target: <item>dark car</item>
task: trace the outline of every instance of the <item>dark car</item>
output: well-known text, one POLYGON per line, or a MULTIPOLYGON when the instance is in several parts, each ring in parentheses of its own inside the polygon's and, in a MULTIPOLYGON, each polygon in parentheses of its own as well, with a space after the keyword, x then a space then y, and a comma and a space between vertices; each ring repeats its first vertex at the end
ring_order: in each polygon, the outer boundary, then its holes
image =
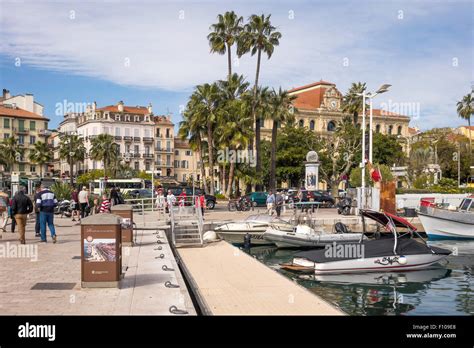
POLYGON ((248 201, 252 202, 252 204, 254 207, 259 206, 266 206, 266 201, 268 194, 269 193, 263 192, 253 192, 244 196, 248 201))
POLYGON ((149 189, 137 189, 129 191, 130 196, 137 199, 139 198, 143 199, 144 198, 151 198, 152 196, 152 191, 149 189))
POLYGON ((318 202, 322 202, 324 206, 331 207, 335 206, 335 199, 330 195, 327 192, 319 190, 315 190, 317 191, 310 191, 312 196, 312 200, 318 202))
MULTIPOLYGON (((164 190, 164 194, 166 198, 168 190, 171 190, 174 195, 178 198, 179 195, 185 190, 187 198, 185 205, 191 205, 192 198, 188 198, 193 196, 193 188, 191 187, 179 186, 175 186, 173 187, 168 187, 164 190)), ((216 197, 212 195, 206 194, 205 195, 206 205, 207 209, 213 210, 215 208, 216 202, 216 197)), ((202 190, 198 188, 194 188, 194 194, 195 196, 199 195, 202 191, 202 190)))

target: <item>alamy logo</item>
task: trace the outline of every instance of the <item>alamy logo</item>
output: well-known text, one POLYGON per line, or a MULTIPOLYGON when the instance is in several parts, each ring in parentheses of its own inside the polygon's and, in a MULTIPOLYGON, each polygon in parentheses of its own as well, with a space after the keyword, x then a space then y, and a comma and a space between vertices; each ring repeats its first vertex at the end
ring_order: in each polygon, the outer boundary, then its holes
POLYGON ((364 259, 364 245, 359 243, 355 244, 356 243, 339 244, 335 242, 331 244, 327 244, 325 247, 325 258, 349 258, 364 259))
POLYGON ((29 322, 24 323, 26 324, 18 326, 18 337, 23 338, 46 338, 50 341, 55 341, 55 325, 41 325, 29 324, 29 322))

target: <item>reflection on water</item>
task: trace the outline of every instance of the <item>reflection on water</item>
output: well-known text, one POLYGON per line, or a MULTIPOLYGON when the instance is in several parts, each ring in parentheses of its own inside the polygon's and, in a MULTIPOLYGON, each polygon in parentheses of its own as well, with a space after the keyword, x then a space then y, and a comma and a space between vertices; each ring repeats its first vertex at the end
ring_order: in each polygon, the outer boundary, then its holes
POLYGON ((347 313, 353 315, 474 315, 474 281, 473 277, 474 263, 474 241, 433 241, 428 244, 452 250, 453 254, 445 262, 420 271, 328 275, 297 275, 280 269, 279 263, 291 261, 294 254, 299 251, 280 249, 270 246, 253 247, 247 252, 268 266, 295 280, 300 284, 339 307, 347 313))

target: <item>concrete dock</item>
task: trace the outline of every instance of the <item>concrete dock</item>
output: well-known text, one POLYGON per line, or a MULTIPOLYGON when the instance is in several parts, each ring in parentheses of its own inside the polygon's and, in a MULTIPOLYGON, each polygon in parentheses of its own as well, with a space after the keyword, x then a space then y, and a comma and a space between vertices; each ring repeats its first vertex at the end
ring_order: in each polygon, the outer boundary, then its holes
POLYGON ((210 315, 345 315, 342 311, 294 282, 266 266, 237 248, 224 241, 219 241, 200 248, 181 248, 177 250, 181 267, 194 290, 195 295, 204 313, 210 315))

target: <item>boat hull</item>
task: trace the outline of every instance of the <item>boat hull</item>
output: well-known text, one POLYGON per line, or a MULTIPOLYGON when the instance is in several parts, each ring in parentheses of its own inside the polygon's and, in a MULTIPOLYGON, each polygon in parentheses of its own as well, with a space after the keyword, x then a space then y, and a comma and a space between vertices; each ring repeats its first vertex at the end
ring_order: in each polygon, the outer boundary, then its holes
POLYGON ((429 239, 474 239, 474 224, 466 222, 462 222, 453 220, 450 220, 445 217, 440 217, 432 215, 433 214, 418 213, 419 218, 429 239))
POLYGON ((398 256, 391 255, 369 258, 353 259, 320 263, 315 263, 309 260, 301 258, 296 258, 293 260, 293 264, 301 266, 314 267, 314 274, 321 274, 344 273, 388 272, 401 271, 406 271, 422 269, 434 264, 446 257, 446 255, 440 254, 423 254, 419 255, 408 255, 403 257, 405 261, 403 264, 398 262, 398 256))
POLYGON ((215 231, 217 235, 225 240, 230 243, 235 244, 244 244, 244 238, 247 233, 251 236, 250 243, 252 245, 273 245, 273 243, 263 238, 264 231, 215 231))
POLYGON ((316 233, 312 235, 294 233, 268 228, 264 234, 264 238, 269 241, 272 242, 281 248, 299 248, 303 247, 307 248, 312 247, 323 247, 326 245, 335 243, 352 243, 360 241, 362 234, 359 233, 343 234, 316 233))

